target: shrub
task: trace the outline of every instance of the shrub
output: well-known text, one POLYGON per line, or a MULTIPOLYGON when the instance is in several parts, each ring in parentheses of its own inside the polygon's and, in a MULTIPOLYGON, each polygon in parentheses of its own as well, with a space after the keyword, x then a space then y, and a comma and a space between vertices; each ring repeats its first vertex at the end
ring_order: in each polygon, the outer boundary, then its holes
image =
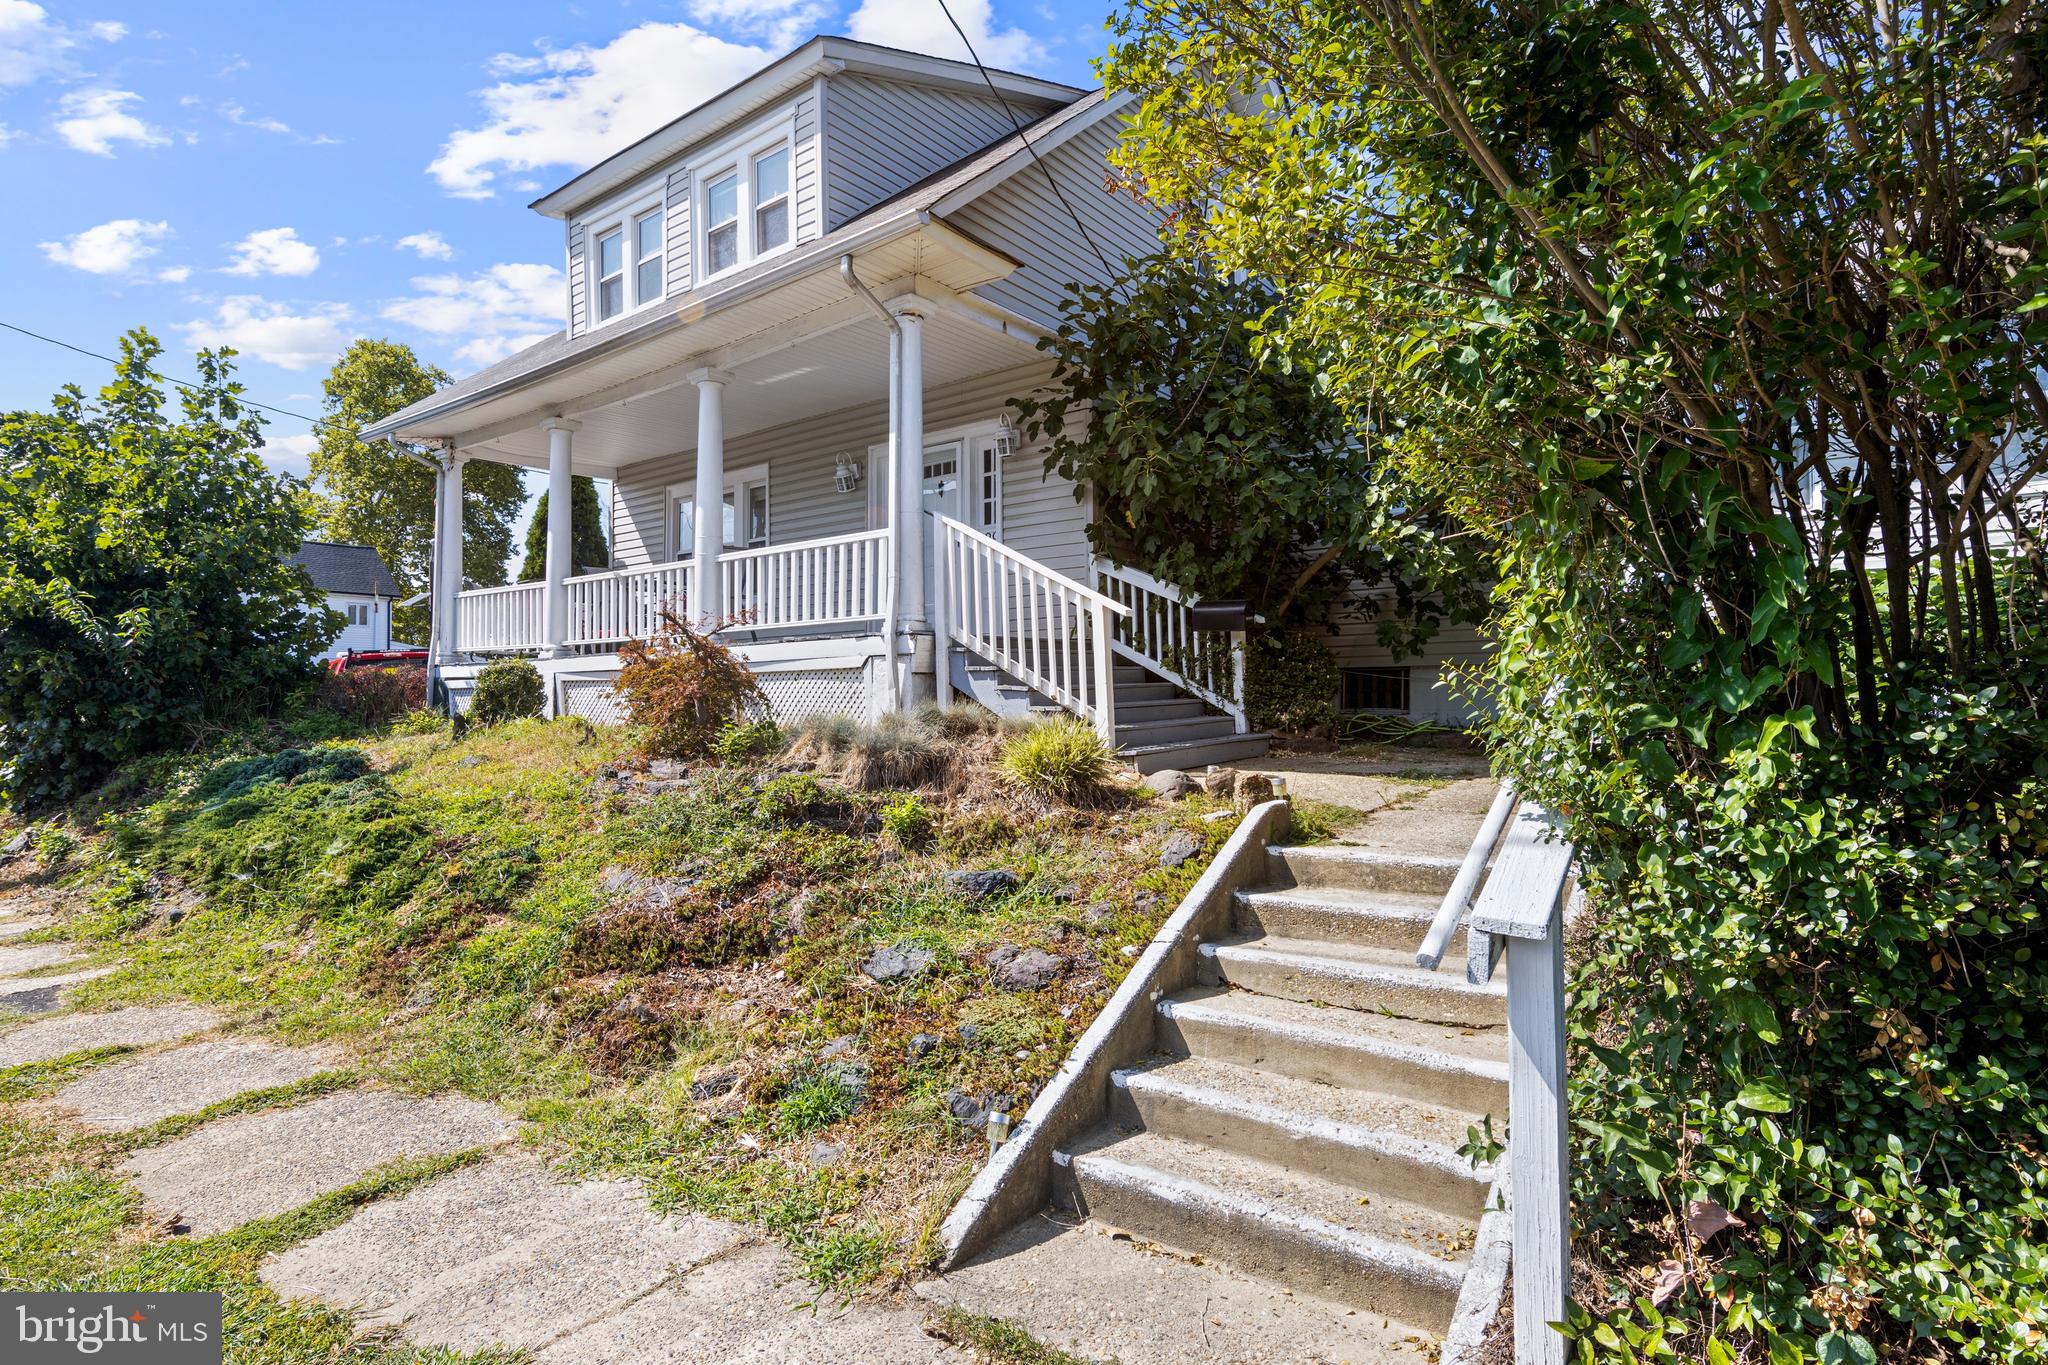
POLYGON ((730 764, 743 762, 747 759, 775 748, 781 741, 781 731, 774 719, 765 719, 750 721, 732 720, 721 727, 710 746, 712 753, 723 762, 730 764))
POLYGON ((1325 732, 1335 727, 1340 682, 1337 663, 1322 634, 1312 629, 1269 631, 1247 639, 1245 670, 1247 719, 1258 728, 1298 734, 1325 732))
POLYGON ((73 388, 55 397, 49 413, 15 412, 0 416, 0 734, 0 801, 25 809, 70 799, 134 758, 188 746, 209 728, 236 725, 301 684, 330 620, 302 571, 288 562, 306 533, 307 521, 291 481, 271 474, 258 455, 263 422, 241 405, 228 360, 208 351, 197 357, 201 383, 172 404, 150 368, 162 349, 145 330, 124 336, 113 382, 90 401, 73 388))
POLYGON ((486 726, 508 721, 539 716, 544 708, 544 685, 538 669, 526 658, 508 657, 492 660, 478 675, 465 717, 469 725, 486 726))
POLYGON ((1073 802, 1099 796, 1113 771, 1114 756, 1093 727, 1071 716, 1041 722, 1004 742, 999 760, 1001 771, 1014 785, 1038 795, 1073 802))
POLYGON ((439 711, 426 707, 405 712, 392 723, 392 733, 400 735, 417 735, 435 733, 448 726, 448 718, 439 711))
POLYGON ((652 757, 694 757, 708 752, 727 724, 765 721, 769 707, 757 681, 741 659, 707 633, 699 632, 669 609, 662 610, 662 631, 651 640, 630 642, 620 651, 623 664, 616 686, 632 723, 643 729, 642 751, 652 757))
POLYGON ((426 703, 426 668, 415 665, 408 666, 347 669, 340 673, 324 672, 314 694, 318 703, 367 727, 381 727, 409 712, 419 711, 426 703))
POLYGON ((884 831, 899 847, 907 851, 915 851, 930 842, 935 826, 934 814, 928 804, 916 793, 905 793, 883 805, 880 816, 884 831))

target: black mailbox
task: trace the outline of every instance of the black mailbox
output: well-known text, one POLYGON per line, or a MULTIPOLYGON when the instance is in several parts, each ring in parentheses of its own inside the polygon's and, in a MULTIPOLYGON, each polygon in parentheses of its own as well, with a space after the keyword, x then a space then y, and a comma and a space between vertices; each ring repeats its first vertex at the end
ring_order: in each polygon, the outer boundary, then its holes
POLYGON ((1242 632, 1258 619, 1251 614, 1246 601, 1206 601, 1188 607, 1190 627, 1195 631, 1216 632, 1242 632))

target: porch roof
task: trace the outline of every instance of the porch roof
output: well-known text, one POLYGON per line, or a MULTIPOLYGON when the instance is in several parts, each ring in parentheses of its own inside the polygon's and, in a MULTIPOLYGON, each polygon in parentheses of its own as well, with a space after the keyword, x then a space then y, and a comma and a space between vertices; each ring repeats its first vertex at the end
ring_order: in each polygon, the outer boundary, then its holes
MULTIPOLYGON (((364 429, 363 439, 451 440, 459 446, 488 446, 519 463, 545 463, 501 444, 551 415, 569 415, 682 384, 682 370, 696 366, 734 367, 753 354, 792 349, 805 333, 832 323, 827 309, 861 310, 837 276, 837 260, 849 254, 866 281, 903 294, 915 279, 956 295, 1007 276, 1018 263, 946 223, 943 216, 1027 166, 1032 150, 1076 132, 1112 107, 1098 90, 995 142, 807 244, 674 299, 647 318, 601 327, 572 338, 561 331, 364 429)), ((599 462, 593 451, 591 468, 579 457, 579 472, 600 472, 627 459, 599 462)), ((631 459, 676 450, 675 442, 631 459)))

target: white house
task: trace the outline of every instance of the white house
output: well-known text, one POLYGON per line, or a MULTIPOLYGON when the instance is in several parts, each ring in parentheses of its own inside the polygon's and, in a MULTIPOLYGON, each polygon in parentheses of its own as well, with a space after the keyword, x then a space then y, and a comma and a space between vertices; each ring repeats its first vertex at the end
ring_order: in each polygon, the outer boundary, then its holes
POLYGON ((353 651, 379 651, 393 649, 391 615, 400 591, 375 550, 369 546, 312 541, 304 541, 291 560, 306 570, 316 589, 325 594, 328 607, 342 616, 345 624, 318 657, 327 660, 353 651))
POLYGON ((834 711, 869 717, 921 699, 968 693, 998 709, 1056 705, 1090 720, 1147 770, 1256 755, 1265 744, 1244 722, 1232 635, 1197 631, 1181 592, 1090 555, 1088 491, 1044 472, 1042 452, 1021 447, 1004 405, 1048 381, 1051 363, 1035 344, 1056 326, 1073 281, 1103 278, 1108 263, 1158 248, 1153 214, 1128 196, 1105 193, 1106 160, 1122 128, 1121 101, 1040 79, 822 36, 537 199, 532 208, 563 223, 568 280, 563 331, 390 417, 364 433, 438 446, 442 535, 436 551, 434 665, 459 706, 485 656, 517 651, 537 658, 555 710, 609 718, 619 644, 648 635, 664 602, 723 627, 784 717, 834 711), (543 582, 461 592, 447 528, 472 458, 549 472, 548 574, 543 582), (577 575, 569 563, 569 482, 579 473, 610 481, 614 569, 577 575))

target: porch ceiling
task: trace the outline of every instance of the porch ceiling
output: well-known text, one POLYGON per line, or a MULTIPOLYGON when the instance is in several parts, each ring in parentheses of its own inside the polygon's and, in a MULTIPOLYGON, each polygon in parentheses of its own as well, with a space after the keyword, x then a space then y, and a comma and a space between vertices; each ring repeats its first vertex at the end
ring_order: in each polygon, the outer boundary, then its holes
MULTIPOLYGON (((829 328, 723 367, 733 376, 725 391, 724 414, 727 439, 887 398, 889 341, 883 323, 862 305, 864 312, 829 328)), ((702 363, 693 359, 678 363, 662 375, 668 382, 651 390, 588 409, 569 401, 563 411, 581 424, 572 444, 574 472, 609 479, 623 466, 696 448, 697 388, 686 377, 702 363)), ((927 390, 1025 364, 1041 356, 1027 339, 1002 334, 974 319, 934 308, 924 323, 925 383, 927 390)), ((548 438, 536 423, 458 447, 475 457, 537 469, 547 467, 548 438)))

